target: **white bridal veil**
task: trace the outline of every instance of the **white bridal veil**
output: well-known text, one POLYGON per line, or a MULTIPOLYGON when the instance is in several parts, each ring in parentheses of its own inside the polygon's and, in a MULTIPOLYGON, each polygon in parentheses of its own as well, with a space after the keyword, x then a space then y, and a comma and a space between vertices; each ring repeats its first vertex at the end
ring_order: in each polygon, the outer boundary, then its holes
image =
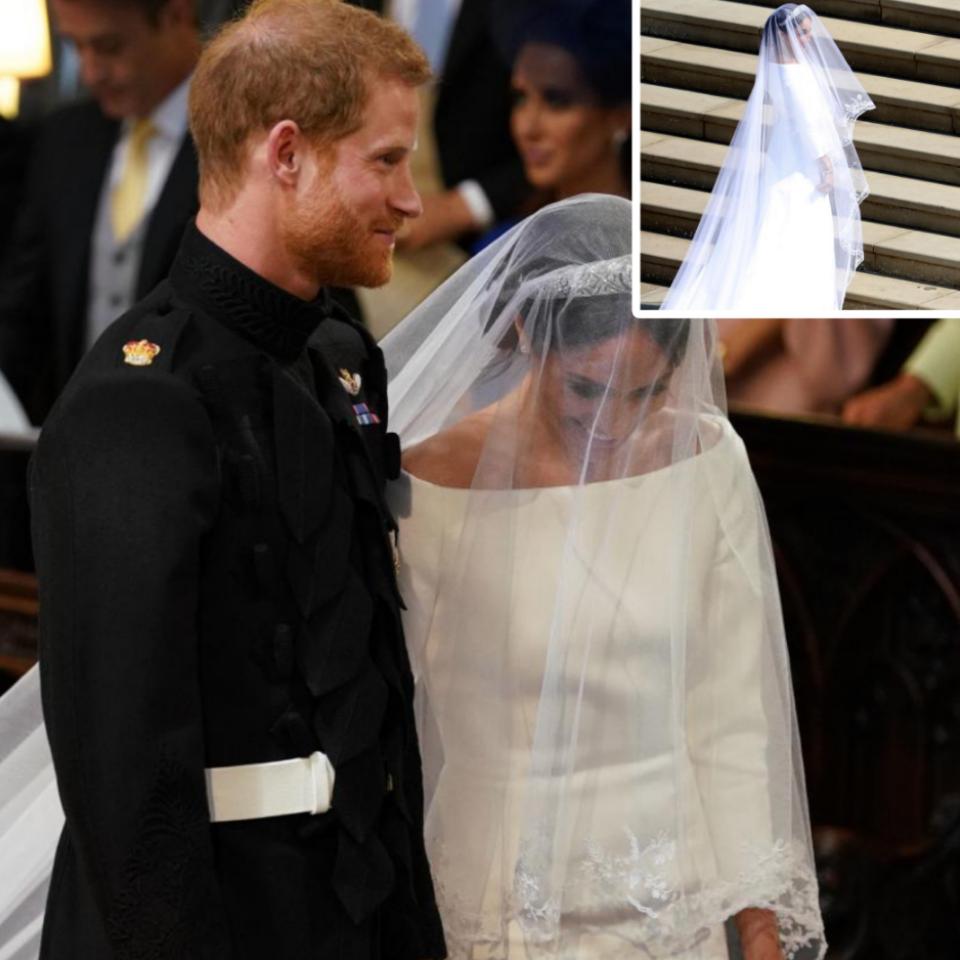
POLYGON ((850 278, 863 258, 859 204, 867 194, 867 183, 853 144, 853 123, 874 106, 817 15, 805 4, 785 3, 770 15, 763 29, 754 86, 688 253, 661 308, 693 312, 705 310, 742 310, 744 315, 803 314, 841 309, 850 278))
POLYGON ((42 919, 54 854, 63 822, 50 754, 42 719, 39 690, 39 672, 35 667, 0 699, 0 960, 34 960, 38 956, 42 919))
POLYGON ((406 471, 394 487, 407 638, 417 679, 417 707, 425 774, 427 845, 453 960, 508 958, 726 957, 723 920, 749 905, 775 910, 787 957, 823 956, 823 940, 786 646, 765 516, 741 442, 728 423, 712 323, 630 314, 630 203, 613 197, 583 196, 542 209, 468 263, 385 339, 393 428, 400 432, 406 471))

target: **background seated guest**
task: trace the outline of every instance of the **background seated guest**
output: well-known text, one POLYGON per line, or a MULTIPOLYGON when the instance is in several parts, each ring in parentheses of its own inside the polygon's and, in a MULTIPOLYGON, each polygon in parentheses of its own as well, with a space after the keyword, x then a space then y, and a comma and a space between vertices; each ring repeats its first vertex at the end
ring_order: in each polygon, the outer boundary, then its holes
POLYGON ((844 401, 867 383, 877 360, 889 339, 895 321, 891 319, 845 317, 817 319, 717 319, 717 326, 724 353, 724 370, 729 400, 785 414, 820 413, 838 413, 844 401))
POLYGON ((166 276, 186 223, 196 210, 197 160, 187 132, 187 82, 202 48, 193 0, 50 0, 55 27, 76 48, 82 81, 94 99, 57 110, 42 123, 19 216, 0 268, 0 366, 37 424, 42 421, 86 349, 113 320, 166 276))
POLYGON ((526 175, 537 190, 537 206, 583 193, 602 193, 628 197, 630 190, 629 134, 631 118, 630 8, 626 0, 567 0, 554 4, 521 4, 519 13, 511 11, 501 2, 497 11, 509 33, 505 39, 511 54, 514 103, 511 118, 512 133, 522 158, 526 175))
MULTIPOLYGON (((928 332, 897 377, 887 383, 856 396, 847 402, 843 410, 843 420, 852 425, 893 429, 908 429, 923 420, 944 421, 956 414, 960 405, 960 319, 942 319, 928 332)), ((956 428, 960 437, 960 416, 956 428)))
POLYGON ((474 253, 527 214, 552 201, 588 191, 628 196, 630 175, 630 8, 626 0, 559 0, 555 2, 463 0, 454 16, 455 1, 447 0, 446 35, 432 40, 421 17, 430 0, 353 0, 360 5, 392 15, 410 29, 431 55, 438 82, 432 128, 421 130, 413 172, 423 197, 424 213, 399 235, 397 270, 389 286, 360 294, 373 333, 380 337, 424 299, 463 262, 462 250, 447 241, 455 239, 474 253), (435 146, 437 164, 430 164, 431 146, 435 146))

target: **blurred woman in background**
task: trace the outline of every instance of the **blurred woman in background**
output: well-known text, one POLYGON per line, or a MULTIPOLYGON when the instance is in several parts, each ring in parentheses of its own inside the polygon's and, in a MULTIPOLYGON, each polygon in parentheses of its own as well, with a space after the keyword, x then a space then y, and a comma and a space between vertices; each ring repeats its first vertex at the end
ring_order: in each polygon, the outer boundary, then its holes
POLYGON ((631 118, 629 6, 626 0, 596 0, 592 2, 551 4, 547 12, 540 3, 535 12, 521 10, 511 38, 514 99, 511 121, 513 136, 522 157, 527 178, 539 192, 540 202, 564 199, 580 193, 607 193, 628 198, 630 190, 629 138, 631 118))

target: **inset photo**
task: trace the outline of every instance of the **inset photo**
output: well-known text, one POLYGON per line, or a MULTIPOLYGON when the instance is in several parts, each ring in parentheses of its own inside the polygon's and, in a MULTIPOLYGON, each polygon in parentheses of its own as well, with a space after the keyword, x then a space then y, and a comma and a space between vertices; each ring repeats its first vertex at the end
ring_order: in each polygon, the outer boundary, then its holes
POLYGON ((931 0, 883 5, 877 0, 819 0, 815 4, 742 2, 727 0, 643 0, 638 12, 639 106, 635 111, 639 198, 639 284, 635 306, 697 314, 729 311, 745 316, 826 316, 842 310, 947 311, 960 309, 960 141, 960 4, 931 0))

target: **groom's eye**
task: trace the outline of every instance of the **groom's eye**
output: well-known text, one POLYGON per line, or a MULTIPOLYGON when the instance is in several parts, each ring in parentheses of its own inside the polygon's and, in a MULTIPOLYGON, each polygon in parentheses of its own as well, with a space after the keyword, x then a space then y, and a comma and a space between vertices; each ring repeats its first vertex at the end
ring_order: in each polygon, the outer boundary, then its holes
POLYGON ((395 166, 400 163, 403 158, 403 151, 395 150, 397 151, 389 151, 379 156, 378 161, 388 166, 395 166))

